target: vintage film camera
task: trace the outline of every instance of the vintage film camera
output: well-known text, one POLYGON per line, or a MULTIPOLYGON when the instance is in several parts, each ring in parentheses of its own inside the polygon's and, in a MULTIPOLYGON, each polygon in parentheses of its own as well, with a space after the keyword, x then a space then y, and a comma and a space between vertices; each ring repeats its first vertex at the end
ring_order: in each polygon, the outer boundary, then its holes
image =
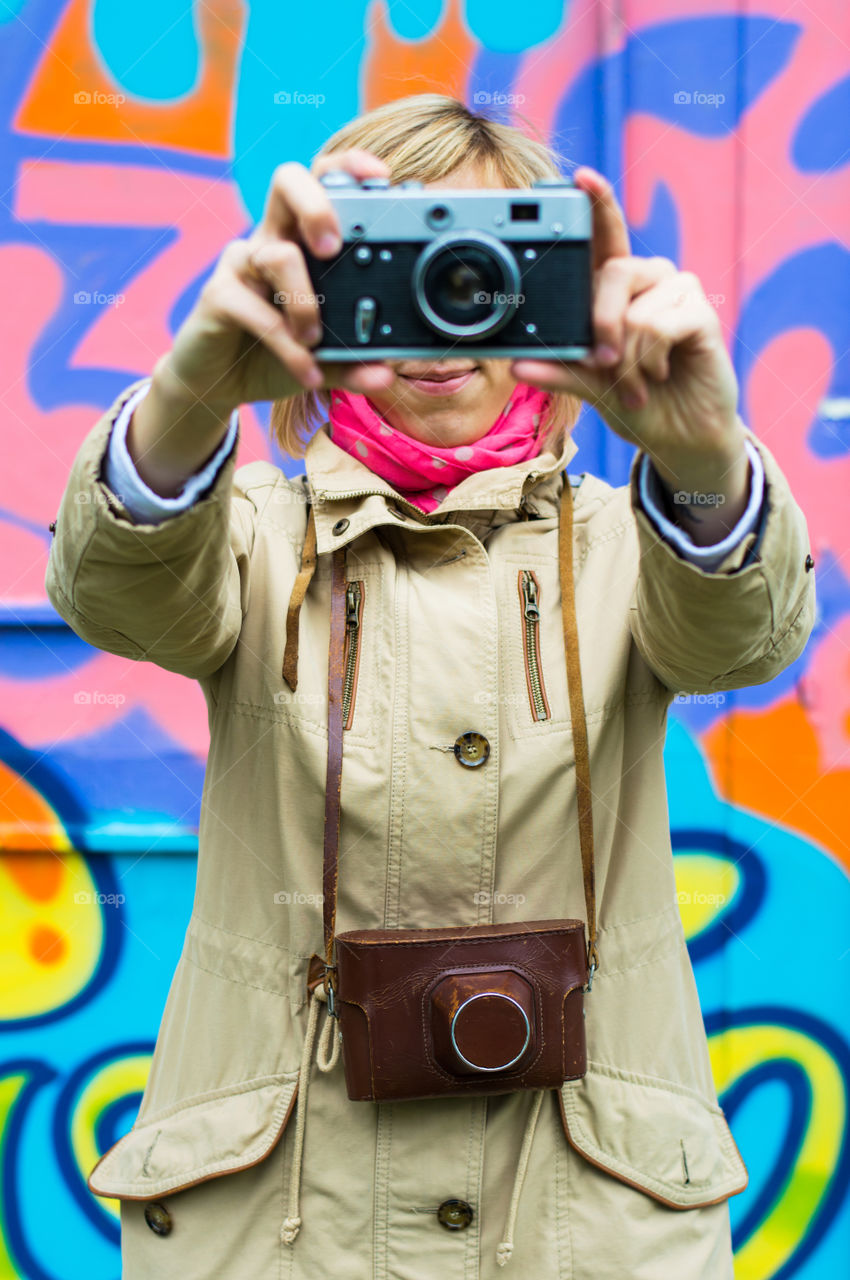
POLYGON ((592 271, 590 199, 567 178, 545 179, 523 189, 448 190, 426 189, 418 181, 392 186, 388 179, 370 178, 359 180, 342 171, 331 171, 321 178, 339 217, 343 240, 341 252, 331 259, 317 259, 305 247, 304 256, 319 305, 324 335, 313 353, 318 360, 336 361, 441 356, 473 351, 482 357, 578 359, 590 353, 593 343, 591 308, 592 271))

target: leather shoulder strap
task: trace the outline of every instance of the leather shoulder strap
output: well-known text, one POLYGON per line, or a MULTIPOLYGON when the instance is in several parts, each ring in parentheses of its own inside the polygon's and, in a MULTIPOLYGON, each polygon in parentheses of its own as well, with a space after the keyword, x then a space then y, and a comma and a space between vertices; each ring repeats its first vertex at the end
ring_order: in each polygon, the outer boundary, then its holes
POLYGON ((580 846, 588 927, 588 964, 590 985, 598 965, 592 802, 587 728, 582 686, 576 613, 573 556, 573 487, 565 471, 559 517, 559 568, 568 689, 575 761, 580 846))
MULTIPOLYGON (((579 837, 588 928, 588 950, 589 986, 598 967, 592 804, 588 739, 581 676, 575 601, 573 558, 573 505, 572 486, 565 472, 559 519, 559 568, 568 689, 573 736, 579 821, 579 837)), ((342 717, 346 599, 346 551, 345 546, 332 553, 331 617, 328 674, 328 758, 326 786, 323 881, 323 913, 325 952, 325 988, 334 987, 333 943, 335 930, 343 737, 342 717)))
POLYGON ((292 690, 296 691, 299 641, 299 615, 306 593, 315 570, 317 559, 316 549, 317 539, 313 504, 310 502, 305 538, 302 548, 300 568, 292 588, 286 621, 286 635, 282 674, 292 690))
POLYGON ((346 612, 346 546, 332 552, 330 639, 328 665, 328 749, 326 783, 323 873, 323 916, 325 951, 325 991, 329 985, 335 990, 335 982, 330 979, 329 970, 333 970, 333 947, 336 911, 343 735, 344 652, 346 612))

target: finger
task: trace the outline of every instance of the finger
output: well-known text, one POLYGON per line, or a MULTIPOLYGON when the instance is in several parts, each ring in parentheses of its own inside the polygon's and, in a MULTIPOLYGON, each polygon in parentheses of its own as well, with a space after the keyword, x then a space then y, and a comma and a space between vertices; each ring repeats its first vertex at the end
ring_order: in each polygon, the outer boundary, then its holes
POLYGON ((237 241, 227 246, 220 260, 220 266, 204 287, 203 295, 211 316, 236 324, 263 343, 279 359, 296 381, 306 389, 314 389, 322 384, 322 374, 310 351, 296 340, 283 313, 245 281, 244 277, 249 249, 246 241, 237 241))
POLYGON ((273 292, 273 303, 284 308, 295 339, 310 347, 320 341, 322 330, 319 302, 300 247, 292 241, 276 239, 251 248, 248 257, 248 266, 253 267, 273 292))
POLYGON ((704 297, 698 281, 688 273, 678 273, 673 277, 665 280, 640 295, 630 305, 626 314, 626 339, 622 363, 614 372, 617 377, 618 393, 625 408, 641 407, 648 401, 649 391, 645 374, 660 382, 669 376, 670 353, 676 344, 701 335, 712 341, 711 335, 715 325, 719 330, 719 321, 704 297))
POLYGON ((604 391, 607 381, 602 375, 577 362, 551 361, 523 358, 511 362, 510 373, 517 381, 530 384, 544 390, 568 392, 578 396, 592 404, 597 402, 604 391))
POLYGON ((630 256, 631 252, 629 237, 626 221, 611 184, 604 176, 588 166, 581 166, 573 172, 573 183, 588 194, 592 203, 593 247, 593 265, 595 269, 612 257, 630 256))
POLYGON ((332 170, 342 169, 358 178, 371 177, 390 177, 390 168, 387 163, 372 153, 361 148, 352 148, 347 150, 320 154, 314 159, 310 169, 317 178, 332 170))
POLYGON ((316 256, 327 257, 339 252, 342 242, 338 218, 327 193, 316 177, 302 165, 295 162, 286 162, 275 170, 269 190, 263 216, 257 230, 257 237, 263 241, 297 238, 308 246, 316 256))
POLYGON ((676 275, 676 266, 671 260, 660 257, 613 257, 595 272, 593 307, 593 324, 596 364, 603 366, 614 366, 622 360, 627 308, 633 299, 662 280, 676 275))
POLYGON ((395 380, 395 373, 389 365, 372 362, 345 363, 341 362, 322 362, 319 366, 324 375, 326 388, 340 387, 363 394, 390 388, 395 380))

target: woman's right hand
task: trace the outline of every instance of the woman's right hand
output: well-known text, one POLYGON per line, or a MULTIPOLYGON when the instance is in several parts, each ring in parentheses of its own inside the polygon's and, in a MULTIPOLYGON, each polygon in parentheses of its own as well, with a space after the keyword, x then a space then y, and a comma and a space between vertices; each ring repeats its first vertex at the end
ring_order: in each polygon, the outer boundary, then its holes
POLYGON ((280 165, 272 176, 262 220, 247 239, 237 239, 227 244, 194 306, 176 334, 172 349, 158 361, 154 375, 174 398, 201 402, 223 420, 241 403, 276 400, 307 390, 337 386, 364 393, 391 385, 394 375, 388 365, 372 362, 318 364, 310 350, 321 340, 320 313, 300 245, 304 242, 316 257, 331 257, 339 251, 341 238, 338 219, 319 177, 330 169, 343 169, 358 177, 390 177, 388 165, 367 151, 351 150, 317 158, 310 171, 294 161, 280 165), (283 295, 283 307, 273 301, 275 294, 283 295))

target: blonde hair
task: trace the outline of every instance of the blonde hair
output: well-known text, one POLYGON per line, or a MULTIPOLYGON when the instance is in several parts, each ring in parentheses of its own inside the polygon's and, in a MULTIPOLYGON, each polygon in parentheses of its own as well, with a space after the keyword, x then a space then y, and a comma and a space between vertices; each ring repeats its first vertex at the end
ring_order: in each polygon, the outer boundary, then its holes
MULTIPOLYGON (((517 127, 497 122, 470 111, 462 102, 448 96, 430 93, 411 96, 379 106, 344 125, 327 140, 316 155, 327 155, 357 147, 368 151, 388 163, 392 183, 415 179, 426 183, 439 182, 464 163, 480 164, 485 181, 508 188, 529 186, 536 179, 560 175, 559 157, 545 142, 526 135, 517 127)), ((309 429, 327 419, 330 391, 305 391, 273 402, 269 435, 276 439, 281 451, 295 458, 303 458, 309 429)), ((553 393, 539 428, 541 447, 559 455, 568 429, 574 427, 582 401, 567 393, 553 393)))

